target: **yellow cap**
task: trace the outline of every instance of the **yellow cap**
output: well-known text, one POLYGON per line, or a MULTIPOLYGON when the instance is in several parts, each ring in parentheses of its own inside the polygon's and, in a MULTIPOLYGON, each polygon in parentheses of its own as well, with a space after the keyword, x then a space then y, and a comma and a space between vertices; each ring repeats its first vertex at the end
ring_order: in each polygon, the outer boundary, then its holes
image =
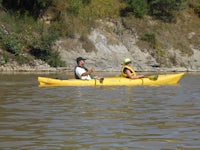
POLYGON ((130 58, 125 58, 124 60, 124 64, 131 63, 131 62, 130 58))

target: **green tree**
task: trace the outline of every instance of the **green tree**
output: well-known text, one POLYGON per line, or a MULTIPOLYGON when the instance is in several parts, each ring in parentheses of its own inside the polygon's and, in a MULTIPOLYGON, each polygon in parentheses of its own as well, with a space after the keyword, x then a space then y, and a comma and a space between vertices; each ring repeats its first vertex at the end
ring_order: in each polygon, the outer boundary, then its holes
POLYGON ((67 0, 68 8, 67 6, 67 11, 71 14, 75 15, 79 15, 81 12, 81 8, 83 8, 85 6, 90 4, 91 2, 91 0, 67 0))
POLYGON ((170 22, 174 20, 174 17, 173 12, 176 11, 183 9, 183 2, 187 1, 185 0, 147 0, 147 1, 149 8, 149 13, 157 18, 158 18, 162 20, 170 22))
POLYGON ((43 11, 50 6, 53 2, 53 0, 2 0, 2 6, 9 10, 9 11, 14 12, 18 11, 21 15, 22 15, 28 12, 28 13, 36 18, 40 15, 42 11, 43 11))
POLYGON ((133 13, 136 17, 141 18, 145 16, 147 14, 148 10, 147 4, 146 0, 123 0, 128 4, 128 8, 127 6, 126 11, 129 12, 129 11, 133 13))

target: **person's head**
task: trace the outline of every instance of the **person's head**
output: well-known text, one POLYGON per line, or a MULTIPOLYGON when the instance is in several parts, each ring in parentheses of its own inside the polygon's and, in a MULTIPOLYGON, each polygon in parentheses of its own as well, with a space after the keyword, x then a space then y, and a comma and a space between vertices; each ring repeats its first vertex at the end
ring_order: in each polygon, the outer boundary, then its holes
POLYGON ((79 66, 83 66, 86 59, 81 57, 78 57, 76 60, 76 61, 79 66))
POLYGON ((130 58, 125 58, 124 60, 124 64, 127 65, 131 64, 131 62, 130 58))

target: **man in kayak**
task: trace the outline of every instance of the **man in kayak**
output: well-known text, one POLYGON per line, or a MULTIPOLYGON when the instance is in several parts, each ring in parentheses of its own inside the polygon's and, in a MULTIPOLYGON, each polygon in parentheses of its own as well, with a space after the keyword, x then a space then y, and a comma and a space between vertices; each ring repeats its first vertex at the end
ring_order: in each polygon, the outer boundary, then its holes
POLYGON ((136 73, 131 66, 131 60, 129 58, 125 58, 124 61, 124 65, 122 67, 121 72, 121 76, 124 77, 132 79, 136 79, 144 77, 143 75, 137 75, 136 73))
POLYGON ((75 78, 78 79, 84 80, 97 79, 101 81, 99 82, 103 82, 103 80, 104 78, 96 76, 95 77, 92 73, 96 70, 94 68, 88 69, 84 66, 85 62, 86 59, 81 57, 79 57, 76 59, 77 65, 74 70, 75 78))

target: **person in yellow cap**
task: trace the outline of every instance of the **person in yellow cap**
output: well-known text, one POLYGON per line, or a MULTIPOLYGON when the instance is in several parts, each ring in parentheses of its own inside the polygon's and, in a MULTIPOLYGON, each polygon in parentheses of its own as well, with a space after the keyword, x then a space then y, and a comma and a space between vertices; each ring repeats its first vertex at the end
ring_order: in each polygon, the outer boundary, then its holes
POLYGON ((137 75, 133 68, 131 66, 131 62, 130 58, 125 58, 124 61, 124 63, 121 70, 121 76, 124 77, 132 79, 136 79, 144 77, 143 75, 137 75))

